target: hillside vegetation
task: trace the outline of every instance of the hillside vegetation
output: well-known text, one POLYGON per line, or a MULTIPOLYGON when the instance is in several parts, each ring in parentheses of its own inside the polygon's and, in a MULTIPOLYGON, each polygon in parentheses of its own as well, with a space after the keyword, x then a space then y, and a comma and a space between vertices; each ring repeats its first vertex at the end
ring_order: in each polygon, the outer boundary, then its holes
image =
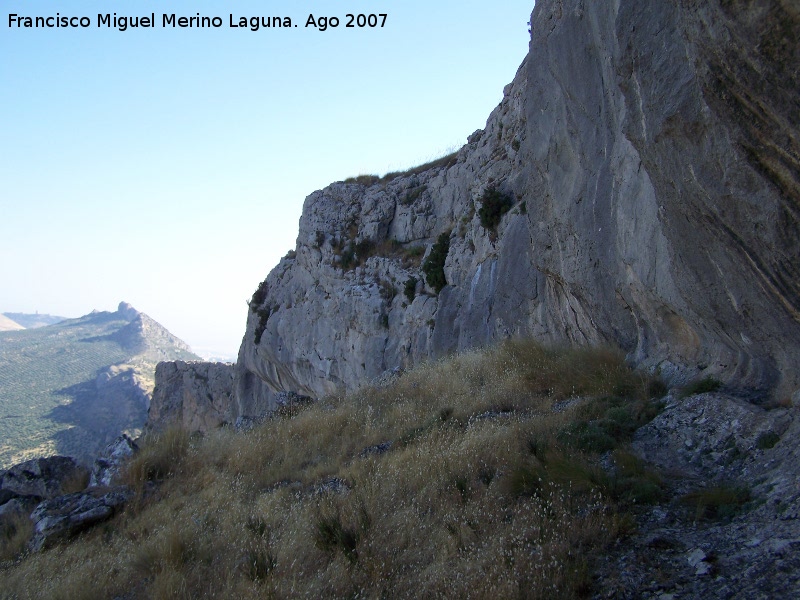
POLYGON ((6 467, 33 457, 61 454, 92 461, 102 447, 123 431, 139 432, 146 419, 147 393, 152 390, 155 365, 159 359, 197 359, 179 339, 176 344, 163 334, 165 330, 140 313, 120 310, 116 312, 99 312, 40 328, 0 333, 0 467, 6 467), (156 335, 149 334, 155 328, 156 335))
MULTIPOLYGON (((102 598, 471 597, 571 598, 589 594, 594 560, 632 527, 631 507, 659 498, 661 482, 624 449, 634 430, 657 414, 660 383, 626 368, 621 355, 609 349, 555 350, 520 341, 422 366, 385 383, 368 386, 349 396, 328 398, 306 408, 285 411, 245 434, 224 428, 198 438, 176 428, 152 435, 127 467, 127 482, 138 490, 137 499, 111 521, 66 545, 4 565, 0 597, 102 598)), ((7 559, 20 548, 3 548, 7 559)))

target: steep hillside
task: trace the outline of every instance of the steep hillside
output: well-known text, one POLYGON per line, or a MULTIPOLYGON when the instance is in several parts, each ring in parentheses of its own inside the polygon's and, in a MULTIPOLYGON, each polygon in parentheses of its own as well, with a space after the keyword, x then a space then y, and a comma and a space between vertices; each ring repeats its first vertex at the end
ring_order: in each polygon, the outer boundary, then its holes
POLYGON ((284 258, 253 294, 237 366, 236 393, 239 414, 257 414, 273 406, 275 391, 288 390, 315 396, 352 388, 389 370, 510 337, 531 336, 543 341, 582 344, 612 343, 623 348, 634 363, 660 371, 672 384, 709 376, 723 381, 727 390, 755 402, 798 400, 800 343, 800 110, 798 95, 800 16, 795 5, 784 0, 703 2, 540 0, 533 11, 530 52, 487 123, 454 155, 409 172, 337 182, 306 198, 295 249, 284 258))
POLYGON ((800 591, 798 422, 790 423, 791 409, 766 410, 716 392, 698 394, 699 388, 666 391, 658 380, 630 370, 619 353, 603 349, 555 349, 517 340, 420 366, 344 396, 287 406, 247 432, 218 427, 199 437, 177 427, 146 435, 118 481, 134 487, 90 489, 44 503, 34 511, 35 532, 48 532, 51 542, 25 550, 34 526, 24 517, 8 523, 12 500, 0 508, 0 598, 82 598, 142 598, 376 598, 663 599, 797 598, 800 591), (74 536, 60 535, 52 525, 67 512, 77 523, 102 494, 122 498, 126 508, 104 514, 105 522, 74 536))
POLYGON ((153 386, 156 363, 162 360, 197 360, 186 345, 149 317, 122 303, 116 312, 94 312, 86 316, 35 329, 0 333, 0 468, 32 457, 64 454, 91 461, 99 450, 122 431, 136 432, 143 426, 153 386))
POLYGON ((5 317, 11 319, 25 328, 30 329, 42 327, 55 324, 62 321, 66 320, 66 317, 35 313, 36 314, 24 313, 10 313, 3 313, 5 317))
POLYGON ((0 332, 7 331, 16 331, 20 330, 25 329, 25 327, 13 320, 4 315, 0 315, 0 332))

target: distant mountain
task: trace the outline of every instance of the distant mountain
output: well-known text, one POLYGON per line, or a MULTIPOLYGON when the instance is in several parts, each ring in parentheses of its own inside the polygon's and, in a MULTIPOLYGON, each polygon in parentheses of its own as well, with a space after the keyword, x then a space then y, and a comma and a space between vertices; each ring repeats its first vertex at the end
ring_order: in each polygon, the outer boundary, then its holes
POLYGON ((66 454, 88 462, 109 442, 122 432, 137 436, 145 421, 154 383, 155 366, 161 360, 200 360, 187 345, 151 318, 122 302, 116 312, 93 312, 85 316, 33 329, 0 332, 0 469, 33 457, 66 454))
POLYGON ((0 332, 11 331, 15 331, 25 329, 25 327, 18 322, 13 320, 5 315, 0 314, 0 332))
POLYGON ((4 316, 12 320, 27 329, 31 329, 48 326, 58 323, 67 319, 66 317, 35 313, 36 314, 6 312, 8 313, 3 313, 4 316))

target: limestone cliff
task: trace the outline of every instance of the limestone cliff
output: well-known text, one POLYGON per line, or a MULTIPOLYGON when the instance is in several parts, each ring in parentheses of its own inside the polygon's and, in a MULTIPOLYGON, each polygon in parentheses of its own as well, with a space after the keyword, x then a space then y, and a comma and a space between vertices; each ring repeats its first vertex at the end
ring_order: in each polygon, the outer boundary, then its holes
POLYGON ((671 381, 711 374, 754 399, 797 395, 800 334, 800 103, 798 93, 800 10, 789 0, 620 1, 538 0, 533 11, 530 51, 483 130, 476 131, 456 155, 406 173, 335 183, 305 199, 296 246, 267 277, 253 296, 236 370, 236 413, 248 416, 268 410, 278 389, 318 396, 357 385, 390 369, 513 336, 533 336, 544 341, 620 345, 636 364, 659 369, 671 381), (437 241, 443 268, 430 258, 437 241))
POLYGON ((159 428, 173 424, 179 425, 190 431, 207 431, 235 421, 237 416, 232 399, 233 379, 233 366, 225 363, 215 363, 175 361, 158 363, 155 373, 156 383, 148 414, 147 428, 159 428))

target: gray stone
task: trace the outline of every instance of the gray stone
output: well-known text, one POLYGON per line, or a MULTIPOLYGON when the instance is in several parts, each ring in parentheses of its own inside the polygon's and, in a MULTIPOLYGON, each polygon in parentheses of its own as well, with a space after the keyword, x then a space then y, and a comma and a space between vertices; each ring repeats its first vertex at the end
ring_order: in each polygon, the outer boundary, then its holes
POLYGON ((88 470, 79 464, 71 457, 53 456, 53 457, 34 459, 13 466, 4 474, 0 483, 0 490, 5 490, 19 496, 33 496, 42 499, 48 499, 73 491, 75 487, 83 488, 88 477, 88 470))
POLYGON ((139 449, 138 445, 127 435, 123 434, 108 446, 106 448, 102 455, 95 460, 92 470, 89 485, 90 487, 107 486, 111 486, 119 475, 122 467, 127 460, 136 453, 139 449))
POLYGON ((382 443, 370 446, 364 449, 360 452, 359 456, 362 457, 381 455, 386 453, 390 451, 393 446, 393 441, 387 441, 382 443))
POLYGON ((156 368, 155 377, 155 385, 148 415, 147 427, 151 429, 164 427, 170 424, 177 424, 191 431, 207 431, 235 421, 238 415, 232 399, 234 366, 226 363, 214 363, 173 361, 159 363, 156 368))
POLYGON ((65 540, 86 529, 113 516, 132 496, 132 491, 124 486, 107 491, 94 489, 58 497, 39 504, 30 516, 34 526, 34 534, 29 546, 32 551, 38 552, 61 540, 65 540))
POLYGON ((274 397, 276 406, 275 410, 277 414, 285 416, 291 416, 306 407, 314 403, 314 399, 308 396, 289 391, 277 392, 274 397))

